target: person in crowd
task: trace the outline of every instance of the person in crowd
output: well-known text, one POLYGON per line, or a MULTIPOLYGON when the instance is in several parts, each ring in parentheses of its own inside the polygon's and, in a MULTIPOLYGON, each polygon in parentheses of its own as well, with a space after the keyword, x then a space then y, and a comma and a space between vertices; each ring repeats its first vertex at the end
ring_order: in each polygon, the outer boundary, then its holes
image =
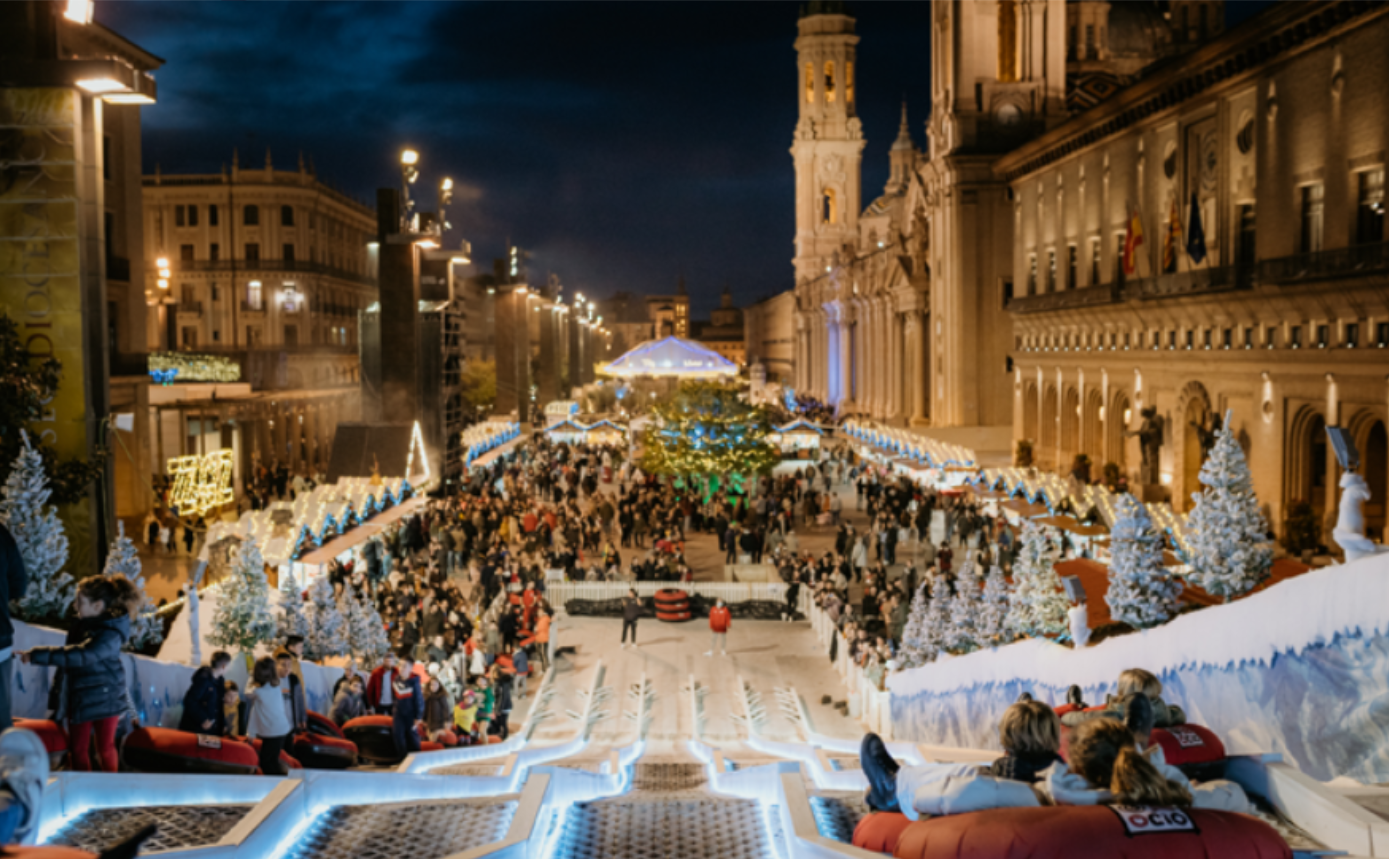
POLYGON ((272 654, 278 659, 283 657, 288 659, 290 670, 296 678, 301 686, 304 682, 301 664, 304 651, 304 637, 296 635, 286 636, 285 643, 272 654))
POLYGON ((397 752, 403 757, 408 754, 420 751, 420 741, 414 725, 423 717, 423 694, 420 679, 413 671, 414 664, 413 655, 408 649, 402 648, 398 655, 399 671, 391 682, 394 704, 392 711, 392 731, 397 752))
POLYGON ((516 698, 524 698, 527 693, 527 682, 530 668, 529 657, 526 648, 518 644, 513 651, 511 655, 513 665, 514 687, 514 693, 516 698))
POLYGON ((395 701, 393 690, 395 679, 398 673, 396 658, 394 653, 387 653, 379 666, 372 671, 368 679, 366 690, 366 704, 373 712, 383 715, 392 715, 395 701))
POLYGON ((364 685, 360 676, 353 676, 340 686, 334 700, 330 714, 332 721, 340 727, 352 720, 366 714, 366 704, 364 698, 364 685))
POLYGON ((536 656, 542 671, 548 671, 550 662, 550 649, 552 629, 552 614, 547 610, 541 609, 537 614, 534 632, 534 642, 536 646, 536 656))
POLYGON ((622 599, 623 622, 621 638, 621 646, 625 649, 628 645, 628 636, 630 631, 631 647, 637 647, 637 622, 644 612, 643 607, 635 589, 629 589, 627 593, 622 599))
POLYGON ((478 695, 473 689, 466 689, 453 710, 453 723, 455 732, 461 744, 470 744, 477 741, 476 724, 478 709, 478 695))
POLYGON ((438 677, 430 677, 425 690, 424 697, 423 719, 429 741, 439 742, 441 737, 448 731, 452 721, 452 702, 446 689, 438 677))
POLYGON ((77 620, 67 634, 65 645, 33 648, 18 654, 24 663, 58 667, 52 687, 57 700, 56 719, 67 723, 70 760, 73 770, 87 771, 91 769, 90 753, 93 734, 101 768, 107 772, 116 772, 118 768, 115 734, 120 718, 132 710, 120 651, 130 636, 130 623, 143 598, 138 589, 122 574, 107 577, 96 576, 83 580, 78 586, 75 605, 77 620))
POLYGON ((721 597, 716 599, 715 606, 710 610, 709 619, 709 625, 711 632, 711 650, 706 652, 705 656, 713 656, 716 649, 724 656, 727 656, 726 644, 728 631, 731 625, 731 613, 721 597))
POLYGON ((286 775, 280 756, 293 731, 289 705, 275 658, 262 656, 254 665, 251 686, 248 692, 250 707, 247 729, 247 738, 260 739, 259 766, 264 775, 286 775))
POLYGON ((1071 686, 1067 693, 1067 701, 1077 708, 1062 716, 1062 723, 1069 727, 1075 727, 1088 720, 1098 718, 1119 718, 1119 702, 1131 695, 1140 694, 1146 696, 1152 703, 1155 716, 1155 726, 1164 728, 1186 723, 1186 715, 1180 706, 1167 704, 1161 699, 1162 683, 1158 677, 1145 669, 1131 668, 1120 673, 1115 694, 1107 698, 1103 709, 1087 712, 1079 687, 1071 686))
POLYGON ((4 524, 0 522, 0 732, 12 726, 11 691, 12 687, 14 630, 10 615, 11 601, 22 599, 27 589, 28 579, 22 556, 12 535, 4 524))
POLYGON ((306 732, 308 728, 306 693, 301 680, 293 672, 293 655, 288 652, 282 652, 275 657, 276 669, 281 681, 281 687, 285 695, 292 726, 295 732, 306 732))
POLYGON ((194 733, 220 736, 225 734, 225 716, 223 712, 223 703, 225 684, 223 677, 231 661, 231 655, 224 651, 215 651, 208 665, 200 666, 194 673, 188 690, 183 699, 183 709, 180 717, 179 730, 194 733))
POLYGON ((247 721, 246 704, 242 699, 238 686, 234 681, 224 679, 222 697, 220 706, 223 720, 223 735, 229 737, 236 737, 243 736, 246 729, 247 721))

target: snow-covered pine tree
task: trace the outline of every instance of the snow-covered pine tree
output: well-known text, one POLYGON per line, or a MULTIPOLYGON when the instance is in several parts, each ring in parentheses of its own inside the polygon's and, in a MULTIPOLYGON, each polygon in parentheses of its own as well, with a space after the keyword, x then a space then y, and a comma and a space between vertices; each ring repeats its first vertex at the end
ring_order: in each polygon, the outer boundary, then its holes
POLYGON ((1126 494, 1120 497, 1120 507, 1111 535, 1111 561, 1109 569, 1109 584, 1105 598, 1114 619, 1137 629, 1150 628, 1166 622, 1175 614, 1181 585, 1163 564, 1164 537, 1156 528, 1145 507, 1126 494))
POLYGON ((927 656, 928 661, 933 661, 945 648, 949 638, 950 612, 952 597, 948 580, 944 573, 938 571, 932 580, 930 601, 923 622, 921 637, 923 651, 927 656))
POLYGON ((349 649, 347 621, 340 610, 334 594, 333 586, 327 576, 320 576, 309 586, 307 611, 308 621, 308 632, 305 645, 305 657, 318 662, 327 657, 345 655, 349 649))
POLYGON ((950 601, 945 649, 954 653, 969 653, 979 648, 977 623, 981 608, 981 593, 974 550, 970 550, 956 580, 956 593, 950 601))
POLYGON ((347 617, 349 650, 365 670, 370 670, 389 652, 390 646, 382 621, 369 596, 356 597, 350 588, 345 590, 343 602, 347 617))
POLYGON ((310 632, 310 622, 305 607, 303 594, 292 577, 286 575, 280 583, 278 598, 279 615, 277 619, 278 637, 281 641, 291 636, 299 636, 305 640, 306 648, 310 632))
POLYGON ((929 661, 922 638, 929 600, 926 594, 927 583, 922 581, 912 599, 907 622, 904 627, 902 641, 899 650, 899 660, 904 668, 917 667, 929 661))
POLYGON ((0 492, 0 522, 6 525, 16 543, 22 558, 28 583, 23 597, 12 601, 12 612, 18 618, 29 621, 55 621, 66 614, 75 596, 75 584, 71 576, 61 570, 68 560, 68 541, 55 507, 47 504, 51 492, 41 456, 31 445, 27 433, 21 430, 23 445, 0 492))
POLYGON ((124 523, 118 520, 118 533, 111 545, 103 572, 104 576, 122 575, 132 582, 141 595, 141 604, 131 625, 131 637, 126 645, 126 650, 137 651, 146 646, 160 643, 164 637, 163 624, 156 614, 156 606, 147 594, 140 561, 135 545, 125 534, 124 523))
POLYGON ((978 617, 976 621, 976 637, 980 647, 991 647, 1008 642, 1011 638, 1008 632, 1007 620, 1009 605, 1009 588, 1001 567, 994 565, 985 580, 981 597, 978 617))
POLYGON ((270 605, 270 595, 263 557, 253 537, 248 535, 233 557, 229 573, 221 584, 213 620, 213 629, 208 638, 209 643, 221 647, 238 649, 249 656, 258 644, 274 642, 277 631, 277 623, 270 605))
POLYGON ((1069 606, 1054 566, 1059 558, 1059 550, 1042 528, 1030 522, 1024 522, 1019 551, 1014 567, 1014 589, 1010 602, 1008 621, 1010 629, 1019 635, 1030 637, 1056 636, 1058 641, 1068 638, 1067 610, 1069 606))
POLYGON ((1259 508, 1245 456, 1232 429, 1233 415, 1228 410, 1223 424, 1217 431, 1215 443, 1199 474, 1199 481, 1207 488, 1193 495, 1195 506, 1187 520, 1187 542, 1190 552, 1184 552, 1183 560, 1189 565, 1188 581, 1224 601, 1249 591, 1268 577, 1272 565, 1273 546, 1267 539, 1268 526, 1259 508))

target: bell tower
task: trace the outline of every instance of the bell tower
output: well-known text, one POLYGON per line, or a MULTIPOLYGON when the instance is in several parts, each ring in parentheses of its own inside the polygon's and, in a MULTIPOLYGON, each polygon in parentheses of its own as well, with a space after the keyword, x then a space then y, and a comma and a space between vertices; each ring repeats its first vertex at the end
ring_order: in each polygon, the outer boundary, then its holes
POLYGON ((860 38, 855 35, 855 19, 846 13, 845 4, 834 0, 810 0, 798 22, 796 85, 799 115, 791 149, 796 173, 796 253, 794 261, 797 283, 823 274, 843 245, 857 242, 860 205, 861 154, 865 144, 856 110, 855 47, 860 38))

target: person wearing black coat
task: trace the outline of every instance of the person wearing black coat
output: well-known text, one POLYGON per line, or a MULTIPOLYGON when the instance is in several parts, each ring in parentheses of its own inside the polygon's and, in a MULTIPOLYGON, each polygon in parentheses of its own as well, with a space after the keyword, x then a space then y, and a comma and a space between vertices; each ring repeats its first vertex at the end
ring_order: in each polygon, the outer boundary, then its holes
POLYGON ((110 577, 97 576, 84 580, 78 587, 76 605, 78 619, 68 633, 65 646, 38 647, 18 654, 22 662, 57 667, 53 688, 57 696, 56 719, 67 721, 71 767, 78 771, 90 771, 89 753, 92 734, 96 733, 97 751, 105 772, 116 772, 118 764, 115 735, 120 718, 131 709, 121 649, 131 636, 130 619, 142 601, 142 595, 125 576, 118 574, 110 577))
POLYGON ((402 650, 399 655, 399 667, 394 677, 392 690, 394 703, 392 714, 392 730, 396 748, 402 757, 421 750, 419 737, 415 729, 415 723, 423 717, 423 691, 419 676, 413 673, 414 664, 413 651, 402 650))
POLYGON ((223 700, 225 688, 223 676, 231 660, 231 655, 223 650, 213 653, 209 664, 198 668, 193 675, 190 686, 183 699, 183 709, 178 727, 180 731, 221 737, 225 732, 226 721, 223 700))
POLYGON ((12 536, 4 524, 0 524, 0 732, 12 726, 11 687, 12 689, 14 631, 9 612, 11 601, 21 599, 27 588, 27 575, 21 554, 12 536))

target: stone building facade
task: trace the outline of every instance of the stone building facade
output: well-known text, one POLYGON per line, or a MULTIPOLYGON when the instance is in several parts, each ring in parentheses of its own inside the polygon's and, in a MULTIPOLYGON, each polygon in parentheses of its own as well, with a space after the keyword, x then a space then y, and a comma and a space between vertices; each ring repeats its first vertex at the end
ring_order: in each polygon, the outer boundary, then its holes
POLYGON ((1389 416, 1389 250, 1384 230, 1384 183, 1389 117, 1381 86, 1389 73, 1389 6, 1349 2, 1278 4, 1245 25, 1160 68, 1000 159, 995 167, 1012 194, 1012 381, 1014 437, 1033 442, 1037 464, 1065 472, 1080 452, 1099 464, 1111 462, 1137 480, 1141 456, 1135 433, 1143 408, 1155 407, 1166 429, 1156 468, 1160 486, 1178 509, 1189 509, 1202 459, 1202 431, 1228 409, 1253 467, 1255 489, 1279 533, 1292 503, 1309 501, 1327 536, 1335 520, 1340 472, 1324 428, 1345 427, 1358 446, 1373 499, 1367 513, 1372 536, 1381 536, 1389 468, 1385 429, 1389 416), (1205 257, 1187 252, 1196 220, 1204 236, 1205 257), (1136 227, 1143 235, 1126 268, 1123 252, 1136 227))
POLYGON ((744 349, 749 367, 760 362, 766 372, 766 381, 784 384, 792 383, 795 377, 796 299, 794 291, 788 290, 760 300, 744 309, 744 349))

